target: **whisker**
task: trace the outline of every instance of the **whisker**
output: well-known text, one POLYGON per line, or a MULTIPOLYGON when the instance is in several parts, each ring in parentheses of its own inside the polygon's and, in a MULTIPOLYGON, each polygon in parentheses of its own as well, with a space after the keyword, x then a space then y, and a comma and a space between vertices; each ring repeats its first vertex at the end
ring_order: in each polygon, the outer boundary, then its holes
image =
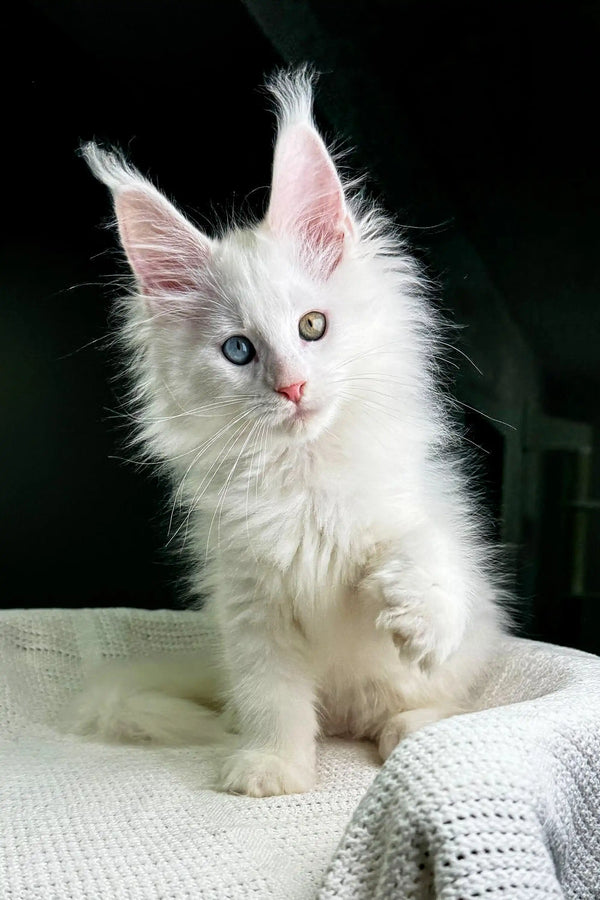
POLYGON ((174 539, 185 527, 184 544, 187 539, 187 535, 190 521, 204 495, 227 457, 228 452, 235 443, 238 437, 243 431, 247 423, 243 422, 234 433, 234 435, 227 438, 225 446, 220 450, 216 458, 209 467, 202 480, 200 485, 190 503, 187 514, 169 541, 167 547, 174 539))
POLYGON ((464 351, 457 347, 447 342, 438 339, 436 342, 439 346, 443 346, 448 348, 459 354, 467 360, 482 377, 484 377, 484 373, 482 371, 468 355, 464 351))
POLYGON ((219 514, 217 529, 217 543, 220 544, 221 526, 221 514, 227 492, 232 479, 242 454, 258 424, 256 421, 252 426, 243 444, 224 484, 219 493, 219 499, 211 520, 208 532, 206 544, 205 559, 208 559, 208 555, 211 535, 215 517, 219 514))
MULTIPOLYGON (((255 552, 250 532, 249 515, 249 498, 251 482, 251 477, 252 473, 251 468, 247 474, 246 500, 245 507, 245 516, 246 532, 248 543, 256 562, 258 562, 258 558, 255 552)), ((260 450, 262 436, 265 428, 266 414, 259 419, 259 426, 256 443, 260 450)), ((256 486, 258 483, 258 464, 261 457, 257 456, 257 465, 255 481, 256 486)), ((256 495, 256 500, 259 498, 256 495)))
MULTIPOLYGON (((194 512, 205 493, 216 475, 221 464, 225 461, 227 454, 235 443, 238 437, 248 423, 244 421, 238 428, 232 437, 231 434, 226 440, 225 446, 221 449, 216 457, 206 471, 195 494, 190 504, 190 514, 194 512)), ((256 409, 252 409, 242 416, 238 417, 237 421, 248 416, 256 411, 256 409)), ((237 423, 233 421, 232 425, 237 423)))
POLYGON ((388 399, 392 404, 394 400, 388 393, 383 391, 379 391, 373 388, 365 386, 360 386, 356 389, 358 390, 379 396, 388 399))
MULTIPOLYGON (((188 416, 189 417, 206 418, 217 417, 210 414, 202 415, 205 410, 217 409, 223 406, 230 406, 245 401, 257 400, 256 395, 244 395, 240 394, 230 398, 226 398, 208 403, 190 410, 184 410, 178 402, 178 405, 183 412, 164 416, 147 416, 142 414, 136 415, 125 410, 121 411, 115 410, 107 407, 106 410, 112 414, 112 418, 119 419, 123 418, 141 426, 169 421, 188 416)), ((226 410, 223 415, 230 414, 226 410)))
POLYGON ((457 404, 465 408, 477 413, 490 421, 500 424, 514 431, 518 431, 517 427, 511 424, 487 414, 468 404, 455 398, 451 398, 452 405, 457 404))
MULTIPOLYGON (((198 452, 188 467, 181 480, 173 498, 168 534, 170 534, 176 505, 180 496, 180 507, 183 500, 183 491, 186 480, 191 470, 198 462, 205 452, 213 446, 217 441, 239 422, 253 413, 256 409, 250 409, 241 414, 219 430, 215 435, 208 439, 201 445, 198 452)), ((201 490, 205 479, 212 469, 214 461, 203 478, 198 489, 201 490)), ((227 453, 227 444, 217 456, 217 462, 223 452, 227 453)), ((190 508, 192 512, 196 501, 197 491, 190 508)), ((241 427, 244 427, 244 422, 241 427)))
MULTIPOLYGON (((397 341, 393 340, 374 347, 348 358, 340 363, 335 367, 334 371, 335 371, 349 364, 358 360, 369 356, 375 353, 380 352, 385 348, 391 346, 397 347, 397 341)), ((385 351, 388 352, 397 352, 395 351, 385 351)))

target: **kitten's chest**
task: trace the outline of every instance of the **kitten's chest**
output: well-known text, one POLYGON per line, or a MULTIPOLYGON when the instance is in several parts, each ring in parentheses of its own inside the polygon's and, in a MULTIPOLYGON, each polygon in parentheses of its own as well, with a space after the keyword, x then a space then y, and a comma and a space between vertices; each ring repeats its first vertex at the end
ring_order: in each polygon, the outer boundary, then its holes
POLYGON ((258 492, 230 510, 229 523, 232 527, 230 534, 238 559, 247 556, 248 560, 278 572, 284 581, 286 592, 294 596, 314 596, 326 591, 331 592, 355 582, 376 537, 376 529, 369 503, 359 490, 351 491, 338 479, 312 478, 301 472, 297 480, 288 472, 286 477, 274 477, 258 492))

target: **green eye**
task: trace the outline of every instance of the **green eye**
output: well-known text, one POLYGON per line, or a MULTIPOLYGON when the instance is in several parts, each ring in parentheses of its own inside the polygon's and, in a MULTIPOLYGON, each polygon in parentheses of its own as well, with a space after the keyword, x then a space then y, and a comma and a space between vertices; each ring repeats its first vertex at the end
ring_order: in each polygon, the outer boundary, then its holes
POLYGON ((323 337, 327 324, 325 316, 321 312, 315 311, 311 311, 302 316, 299 322, 299 334, 302 339, 308 341, 316 341, 323 337))

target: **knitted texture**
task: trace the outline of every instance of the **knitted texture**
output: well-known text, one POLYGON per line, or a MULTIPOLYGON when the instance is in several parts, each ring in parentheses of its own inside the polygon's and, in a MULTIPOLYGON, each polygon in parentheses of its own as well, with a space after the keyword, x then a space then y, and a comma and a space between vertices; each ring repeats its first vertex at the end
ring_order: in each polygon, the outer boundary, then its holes
POLYGON ((307 794, 263 799, 229 796, 212 789, 222 751, 212 747, 162 748, 103 745, 60 734, 55 725, 61 705, 99 660, 192 650, 210 651, 210 639, 197 612, 114 610, 13 610, 0 613, 0 900, 224 900, 252 897, 303 898, 442 898, 501 897, 507 900, 562 897, 590 900, 600 897, 600 660, 584 653, 512 639, 479 686, 481 712, 442 721, 406 739, 381 770, 371 744, 326 740, 320 747, 318 789, 307 794))
POLYGON ((559 897, 593 900, 600 898, 600 658, 579 652, 512 638, 480 686, 480 711, 437 723, 403 741, 378 775, 356 811, 328 871, 318 899, 387 900, 502 898, 509 900, 548 900, 559 897))
POLYGON ((198 612, 102 610, 15 610, 0 612, 0 900, 237 900, 241 898, 301 900, 313 898, 354 808, 379 769, 376 751, 371 744, 328 740, 319 754, 319 787, 309 794, 258 799, 229 795, 212 790, 220 758, 215 747, 161 748, 99 744, 59 733, 55 725, 60 709, 69 694, 81 685, 84 675, 101 660, 198 649, 205 655, 209 640, 198 612))

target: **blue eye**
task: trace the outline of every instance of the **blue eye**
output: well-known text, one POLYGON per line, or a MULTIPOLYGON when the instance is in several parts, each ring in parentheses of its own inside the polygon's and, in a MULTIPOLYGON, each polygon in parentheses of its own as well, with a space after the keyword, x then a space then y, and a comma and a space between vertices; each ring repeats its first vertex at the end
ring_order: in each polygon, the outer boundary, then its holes
POLYGON ((221 348, 224 355, 229 361, 236 365, 245 365, 251 361, 256 355, 256 351, 252 343, 244 336, 237 335, 231 337, 225 341, 221 348))

